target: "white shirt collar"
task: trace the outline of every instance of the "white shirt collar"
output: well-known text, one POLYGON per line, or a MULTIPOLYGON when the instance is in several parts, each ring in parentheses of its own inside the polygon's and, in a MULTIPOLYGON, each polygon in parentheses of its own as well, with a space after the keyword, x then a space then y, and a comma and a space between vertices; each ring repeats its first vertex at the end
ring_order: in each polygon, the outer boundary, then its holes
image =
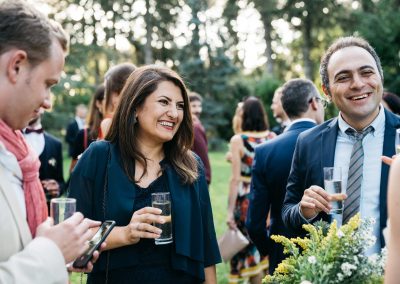
POLYGON ((316 124, 316 121, 312 119, 308 118, 298 118, 300 119, 295 119, 290 121, 290 122, 287 126, 284 131, 285 133, 289 128, 290 130, 290 127, 296 123, 303 122, 311 122, 316 124))
MULTIPOLYGON (((382 104, 380 104, 380 108, 378 116, 377 116, 371 124, 364 128, 365 129, 370 126, 374 127, 374 132, 372 132, 372 135, 376 136, 378 132, 384 131, 385 121, 385 117, 384 108, 382 104)), ((340 130, 342 134, 345 134, 345 131, 349 128, 354 128, 347 123, 343 118, 341 114, 341 112, 339 112, 338 119, 338 125, 340 130)))

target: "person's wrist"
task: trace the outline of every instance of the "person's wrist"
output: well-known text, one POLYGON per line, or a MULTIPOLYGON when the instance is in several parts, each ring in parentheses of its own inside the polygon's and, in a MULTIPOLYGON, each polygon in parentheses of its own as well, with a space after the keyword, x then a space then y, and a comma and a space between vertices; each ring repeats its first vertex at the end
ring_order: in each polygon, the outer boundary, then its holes
POLYGON ((315 218, 318 214, 319 213, 314 211, 316 210, 313 210, 314 214, 311 212, 307 212, 308 210, 304 210, 300 204, 299 209, 299 211, 301 215, 304 219, 311 220, 315 218), (306 213, 304 212, 306 211, 306 213))

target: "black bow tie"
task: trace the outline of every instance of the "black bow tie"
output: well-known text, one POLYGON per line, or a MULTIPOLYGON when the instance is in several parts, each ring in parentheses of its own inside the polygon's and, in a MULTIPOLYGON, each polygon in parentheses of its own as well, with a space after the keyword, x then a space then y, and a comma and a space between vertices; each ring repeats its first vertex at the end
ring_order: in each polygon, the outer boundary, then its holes
POLYGON ((43 128, 35 129, 30 128, 26 128, 25 131, 26 134, 32 133, 36 133, 40 134, 43 133, 43 128))

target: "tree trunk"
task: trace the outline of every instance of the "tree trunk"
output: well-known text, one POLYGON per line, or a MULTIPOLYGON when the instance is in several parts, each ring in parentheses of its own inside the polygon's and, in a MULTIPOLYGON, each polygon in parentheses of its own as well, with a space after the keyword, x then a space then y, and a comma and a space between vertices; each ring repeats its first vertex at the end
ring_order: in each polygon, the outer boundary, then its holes
POLYGON ((266 64, 265 69, 266 74, 268 74, 272 76, 274 75, 274 61, 272 57, 273 52, 272 47, 272 39, 271 34, 272 28, 271 24, 272 18, 269 14, 265 13, 264 12, 263 19, 264 33, 264 37, 266 45, 265 53, 267 60, 266 64))
POLYGON ((151 44, 152 38, 152 26, 151 15, 149 11, 150 7, 150 0, 146 0, 146 12, 145 16, 146 32, 146 43, 144 47, 145 60, 145 64, 152 64, 154 61, 153 56, 153 52, 151 44))
POLYGON ((308 15, 308 16, 304 18, 303 33, 304 44, 302 48, 303 57, 304 63, 304 70, 306 78, 313 80, 313 67, 312 62, 310 56, 310 52, 312 48, 312 40, 311 36, 312 30, 312 25, 310 15, 308 15))

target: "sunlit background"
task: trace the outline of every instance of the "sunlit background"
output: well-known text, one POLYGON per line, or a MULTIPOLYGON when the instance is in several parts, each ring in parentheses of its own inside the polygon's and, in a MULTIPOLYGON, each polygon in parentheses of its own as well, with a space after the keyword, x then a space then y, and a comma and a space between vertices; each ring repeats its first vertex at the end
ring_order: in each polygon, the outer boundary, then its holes
MULTIPOLYGON (((72 114, 74 106, 81 102, 88 102, 95 86, 102 82, 104 74, 112 64, 129 61, 139 66, 146 64, 162 64, 174 69, 183 76, 189 88, 201 94, 206 98, 203 118, 210 138, 211 147, 216 147, 231 136, 230 121, 236 104, 243 96, 256 95, 262 99, 268 109, 275 89, 286 80, 297 77, 307 77, 320 86, 318 70, 320 58, 324 50, 337 36, 350 35, 360 35, 370 41, 381 57, 385 75, 385 88, 396 93, 400 93, 400 63, 400 20, 399 3, 395 0, 310 0, 306 1, 286 0, 129 0, 43 0, 39 2, 31 0, 44 12, 61 23, 71 35, 71 48, 61 85, 55 88, 56 97, 53 118, 63 122, 72 114)), ((65 125, 52 123, 51 128, 60 129, 65 125)), ((328 116, 333 115, 335 110, 329 109, 328 116)), ((270 115, 271 124, 276 123, 270 115)))

